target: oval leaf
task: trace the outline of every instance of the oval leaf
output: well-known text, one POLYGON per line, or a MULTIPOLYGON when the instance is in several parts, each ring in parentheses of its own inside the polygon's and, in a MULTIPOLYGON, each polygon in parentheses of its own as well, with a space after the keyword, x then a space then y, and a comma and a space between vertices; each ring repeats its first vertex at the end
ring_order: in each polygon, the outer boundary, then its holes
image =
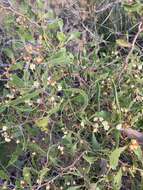
POLYGON ((115 170, 118 165, 119 158, 121 154, 126 148, 127 147, 119 147, 121 148, 116 148, 111 154, 109 158, 110 158, 110 165, 113 170, 115 170))
POLYGON ((130 43, 123 39, 119 39, 117 40, 116 41, 117 45, 121 47, 130 48, 131 47, 131 43, 130 43))

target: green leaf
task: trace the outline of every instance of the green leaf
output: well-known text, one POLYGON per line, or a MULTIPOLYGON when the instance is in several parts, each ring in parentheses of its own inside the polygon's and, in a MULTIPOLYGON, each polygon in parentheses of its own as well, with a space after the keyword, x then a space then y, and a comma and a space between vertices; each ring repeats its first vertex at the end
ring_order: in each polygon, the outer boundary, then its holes
POLYGON ((80 37, 81 33, 76 31, 77 32, 74 32, 70 33, 70 38, 69 36, 68 41, 72 40, 77 39, 80 37))
POLYGON ((64 33, 62 32, 58 32, 57 35, 58 40, 62 43, 64 43, 66 41, 66 37, 64 33))
POLYGON ((52 18, 52 21, 48 23, 47 28, 50 30, 55 30, 59 29, 60 26, 59 25, 60 20, 59 19, 55 19, 53 20, 52 18))
POLYGON ((19 70, 17 69, 22 70, 23 68, 24 62, 19 62, 15 64, 12 64, 10 67, 11 72, 12 71, 15 70, 19 70))
POLYGON ((20 156, 21 152, 22 152, 21 147, 17 147, 16 149, 11 156, 11 158, 8 163, 7 167, 11 166, 12 165, 17 161, 19 156, 20 156))
POLYGON ((99 112, 95 112, 97 113, 93 116, 100 117, 101 117, 105 119, 106 120, 108 120, 111 116, 109 112, 105 111, 101 111, 99 112))
POLYGON ((0 178, 4 180, 8 180, 9 178, 9 177, 6 173, 5 171, 1 170, 0 171, 0 178))
POLYGON ((48 61, 50 66, 59 65, 70 64, 72 61, 72 59, 66 51, 66 49, 65 48, 61 48, 57 53, 55 53, 50 57, 49 57, 48 61))
POLYGON ((94 150, 99 150, 100 149, 100 145, 97 140, 94 133, 92 133, 92 146, 94 150))
POLYGON ((143 156, 142 151, 140 146, 138 146, 137 149, 134 150, 134 152, 140 162, 141 161, 143 164, 143 156))
POLYGON ((41 91, 39 90, 38 92, 38 90, 34 92, 29 92, 23 95, 23 97, 20 97, 14 100, 9 103, 10 106, 15 106, 19 104, 25 102, 23 101, 29 100, 38 96, 41 91))
POLYGON ((84 155, 83 157, 89 164, 93 164, 95 161, 95 157, 91 156, 84 155))
POLYGON ((9 48, 6 48, 5 47, 4 52, 10 59, 14 59, 14 54, 13 50, 9 48))
POLYGON ((30 170, 32 170, 28 167, 24 167, 23 170, 23 176, 25 181, 31 186, 31 174, 30 170))
POLYGON ((122 185, 122 171, 120 167, 120 170, 119 170, 114 178, 113 185, 114 186, 114 190, 120 190, 120 189, 122 185))
POLYGON ((30 72, 28 70, 24 70, 23 78, 25 87, 29 87, 28 86, 30 82, 30 72))
POLYGON ((42 9, 44 6, 44 1, 38 0, 36 0, 36 4, 38 9, 42 9))
POLYGON ((6 108, 6 106, 5 105, 1 105, 0 109, 0 113, 4 112, 6 108))
POLYGON ((37 153, 41 156, 46 156, 46 152, 37 144, 33 143, 28 143, 27 145, 30 150, 37 153))
POLYGON ((88 100, 89 102, 88 97, 88 96, 85 91, 77 88, 69 88, 71 89, 67 89, 63 90, 66 92, 70 92, 72 94, 76 93, 82 95, 80 96, 84 99, 83 100, 81 111, 84 111, 88 105, 88 100))
POLYGON ((33 41, 33 37, 30 31, 26 29, 23 27, 19 27, 16 32, 19 37, 21 40, 21 41, 25 42, 26 41, 33 41))
POLYGON ((14 107, 17 111, 21 112, 25 112, 29 113, 33 111, 34 109, 31 107, 27 105, 23 106, 13 106, 13 109, 14 107))
POLYGON ((41 183, 42 183, 42 182, 47 174, 49 170, 49 168, 46 168, 42 169, 39 173, 39 179, 41 183))
POLYGON ((72 155, 74 155, 77 149, 77 143, 71 145, 71 150, 70 151, 72 155))
POLYGON ((15 86, 13 87, 22 88, 24 87, 24 81, 21 79, 16 75, 12 75, 11 79, 9 83, 9 84, 15 86))
POLYGON ((121 154, 126 148, 127 147, 119 147, 121 148, 116 148, 111 154, 109 157, 110 159, 110 166, 114 171, 118 165, 119 158, 121 154))
POLYGON ((127 12, 132 13, 133 12, 137 12, 139 15, 141 12, 143 7, 142 3, 138 2, 134 2, 134 3, 130 5, 131 4, 124 4, 124 8, 127 12))
POLYGON ((48 127, 49 117, 44 117, 44 118, 36 120, 36 122, 35 122, 37 126, 38 127, 42 130, 48 130, 47 125, 48 127))
POLYGON ((130 43, 123 39, 120 39, 116 40, 117 45, 121 47, 128 48, 132 47, 131 46, 131 43, 130 43))

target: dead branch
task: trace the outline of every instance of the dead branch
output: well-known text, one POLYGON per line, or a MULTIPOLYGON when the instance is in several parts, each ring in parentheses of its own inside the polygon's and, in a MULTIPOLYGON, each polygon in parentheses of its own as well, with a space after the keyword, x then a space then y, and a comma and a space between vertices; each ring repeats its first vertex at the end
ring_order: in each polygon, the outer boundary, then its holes
POLYGON ((122 2, 122 0, 117 0, 117 1, 110 3, 100 9, 95 11, 95 13, 99 13, 103 12, 112 7, 122 2))
POLYGON ((120 82, 121 78, 121 77, 125 70, 126 71, 127 70, 129 61, 132 54, 134 50, 136 42, 140 34, 143 30, 143 26, 142 28, 143 22, 141 21, 138 26, 138 31, 135 36, 131 45, 131 48, 128 54, 125 59, 125 61, 123 65, 123 67, 119 75, 119 78, 118 78, 120 82))

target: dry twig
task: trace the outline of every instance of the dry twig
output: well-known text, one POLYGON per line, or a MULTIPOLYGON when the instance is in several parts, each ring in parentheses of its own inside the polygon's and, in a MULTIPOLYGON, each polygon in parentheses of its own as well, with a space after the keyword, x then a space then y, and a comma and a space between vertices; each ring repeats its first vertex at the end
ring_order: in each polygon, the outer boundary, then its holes
POLYGON ((114 2, 112 2, 110 3, 100 9, 95 11, 95 13, 100 13, 105 11, 110 8, 111 8, 116 5, 122 2, 122 0, 118 0, 114 2))
POLYGON ((69 168, 73 168, 80 160, 86 152, 85 150, 84 152, 83 152, 76 158, 72 164, 64 168, 61 168, 61 172, 55 176, 55 177, 50 180, 49 180, 46 182, 38 186, 35 190, 38 190, 42 188, 40 187, 44 187, 55 181, 57 178, 62 177, 65 173, 66 172, 69 170, 71 169, 69 168))
POLYGON ((120 73, 118 78, 120 83, 121 80, 121 77, 125 70, 126 71, 127 70, 129 61, 132 54, 134 50, 136 42, 140 34, 143 30, 143 26, 142 28, 143 22, 141 21, 138 26, 138 31, 135 36, 131 45, 131 48, 128 54, 125 59, 125 61, 123 65, 123 67, 120 73))

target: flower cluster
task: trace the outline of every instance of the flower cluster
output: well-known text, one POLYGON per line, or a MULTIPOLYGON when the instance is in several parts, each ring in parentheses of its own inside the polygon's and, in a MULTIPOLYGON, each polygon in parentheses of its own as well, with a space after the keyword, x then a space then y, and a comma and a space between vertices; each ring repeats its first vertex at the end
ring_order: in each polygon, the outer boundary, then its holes
POLYGON ((61 153, 63 156, 64 152, 64 147, 59 145, 58 148, 58 149, 61 153))
POLYGON ((12 138, 13 137, 9 135, 7 131, 8 129, 8 127, 7 126, 3 126, 2 129, 2 134, 1 132, 2 137, 4 137, 5 142, 9 143, 10 141, 11 143, 12 138))
POLYGON ((93 126, 93 132, 95 132, 95 134, 98 130, 100 125, 101 126, 105 129, 104 130, 108 131, 110 127, 109 123, 107 122, 109 121, 104 120, 103 117, 94 117, 93 121, 95 122, 93 126))

